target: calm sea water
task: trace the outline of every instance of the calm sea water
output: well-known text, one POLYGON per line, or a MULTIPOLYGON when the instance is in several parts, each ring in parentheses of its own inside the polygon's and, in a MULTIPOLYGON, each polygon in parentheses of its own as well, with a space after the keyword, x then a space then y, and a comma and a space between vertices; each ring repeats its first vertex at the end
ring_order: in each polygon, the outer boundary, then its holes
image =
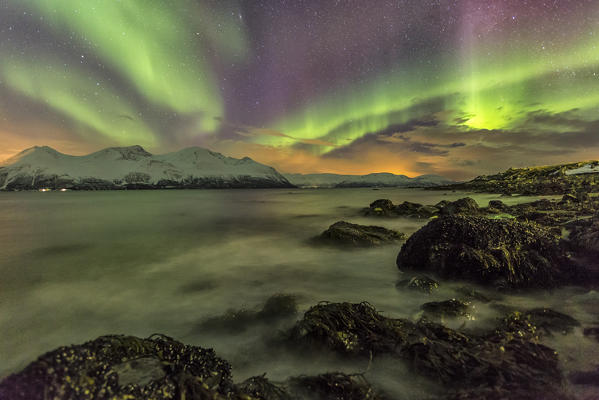
MULTIPOLYGON (((105 334, 121 333, 145 337, 159 331, 189 344, 211 347, 232 363, 235 381, 264 372, 275 381, 292 375, 341 369, 347 372, 366 371, 367 365, 323 358, 316 360, 272 351, 263 339, 284 326, 253 326, 243 332, 227 334, 206 333, 197 327, 202 321, 231 309, 257 309, 275 292, 297 295, 302 311, 320 301, 368 301, 387 316, 417 318, 421 303, 454 297, 457 284, 447 283, 433 296, 396 290, 395 284, 402 276, 394 264, 400 245, 353 251, 310 247, 306 241, 339 220, 384 226, 410 234, 425 224, 426 220, 361 218, 359 210, 378 198, 391 198, 396 204, 405 200, 428 204, 464 197, 469 194, 405 189, 333 189, 329 190, 233 190, 0 193, 0 377, 19 370, 40 355, 59 346, 83 342, 105 334)), ((522 307, 549 306, 578 318, 585 324, 598 323, 599 293, 572 288, 507 296, 501 302, 522 307)), ((560 351, 565 370, 588 368, 599 358, 599 346, 578 330, 571 335, 548 338, 548 343, 560 351)), ((432 391, 425 381, 410 378, 410 372, 386 360, 376 360, 366 376, 390 390, 417 395, 432 391)), ((477 319, 468 324, 489 324, 497 315, 490 307, 477 306, 477 319)), ((482 207, 496 195, 472 195, 482 207)), ((513 203, 532 200, 524 197, 502 200, 513 203)))

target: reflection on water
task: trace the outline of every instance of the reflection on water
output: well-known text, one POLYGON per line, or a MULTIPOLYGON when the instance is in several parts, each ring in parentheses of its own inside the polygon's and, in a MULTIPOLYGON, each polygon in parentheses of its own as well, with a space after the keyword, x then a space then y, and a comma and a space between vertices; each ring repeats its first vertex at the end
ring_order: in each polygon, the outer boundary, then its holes
MULTIPOLYGON (((62 345, 76 344, 108 333, 122 333, 145 337, 158 331, 188 343, 215 348, 218 354, 233 362, 235 380, 266 372, 272 379, 281 380, 292 374, 320 372, 342 368, 347 372, 365 371, 368 366, 329 359, 300 359, 291 354, 271 354, 261 338, 274 333, 258 325, 237 334, 203 334, 195 329, 201 321, 224 313, 228 309, 258 309, 272 293, 296 294, 302 311, 322 300, 359 302, 368 301, 387 316, 418 318, 421 303, 455 297, 458 284, 443 284, 438 292, 428 295, 399 291, 394 287, 401 274, 394 265, 399 246, 351 251, 310 247, 306 241, 338 220, 383 226, 410 234, 425 224, 426 220, 364 218, 358 211, 377 198, 433 204, 443 199, 454 200, 466 194, 402 189, 336 189, 328 190, 230 190, 31 193, 0 193, 0 359, 0 377, 18 370, 44 352, 62 345)), ((587 324, 595 322, 599 295, 564 288, 558 291, 505 296, 501 302, 525 307, 548 306, 567 313, 587 324)), ((552 338, 552 345, 567 352, 563 363, 575 369, 599 356, 597 345, 577 330, 573 336, 552 338)), ((410 372, 377 361, 369 371, 372 380, 391 387, 410 372)), ((498 311, 480 304, 474 324, 489 324, 498 311)), ((417 394, 426 387, 420 380, 402 380, 401 391, 417 394)), ((496 195, 473 195, 482 207, 496 195)), ((527 198, 501 198, 506 204, 531 200, 527 198)))

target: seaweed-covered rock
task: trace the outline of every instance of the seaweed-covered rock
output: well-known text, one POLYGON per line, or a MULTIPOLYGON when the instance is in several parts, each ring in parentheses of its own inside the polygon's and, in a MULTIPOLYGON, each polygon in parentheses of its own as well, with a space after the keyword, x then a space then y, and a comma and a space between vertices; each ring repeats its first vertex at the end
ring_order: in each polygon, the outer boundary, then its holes
POLYGON ((464 286, 457 289, 456 288, 456 292, 463 298, 468 301, 477 301, 483 303, 488 303, 492 300, 488 296, 470 287, 464 286))
POLYGON ((259 324, 270 323, 280 320, 287 319, 296 315, 298 310, 297 300, 295 296, 287 294, 276 294, 267 299, 262 309, 258 311, 249 310, 245 309, 237 310, 232 309, 221 315, 209 318, 201 322, 196 329, 199 331, 221 331, 229 333, 240 333, 245 331, 248 327, 259 324))
POLYGON ((422 305, 421 308, 424 311, 425 315, 434 319, 453 318, 461 317, 470 319, 472 317, 471 312, 472 307, 470 303, 465 301, 454 299, 437 302, 429 302, 422 305))
POLYGON ((470 197, 466 197, 455 201, 447 203, 440 211, 441 216, 442 215, 469 214, 467 215, 476 214, 479 212, 479 207, 476 201, 470 197))
POLYGON ((488 208, 493 209, 500 211, 504 211, 508 209, 508 207, 505 203, 500 200, 490 200, 488 204, 488 208))
POLYGON ((307 398, 321 400, 381 400, 385 398, 382 394, 376 392, 364 376, 359 374, 349 375, 341 373, 327 373, 322 375, 312 376, 302 376, 289 379, 289 385, 293 393, 297 394, 298 398, 307 398))
POLYGON ((562 378, 556 354, 552 349, 503 329, 481 335, 468 334, 456 331, 435 323, 424 320, 415 323, 408 320, 385 318, 367 303, 354 304, 344 303, 321 303, 307 311, 302 320, 297 323, 290 336, 294 343, 326 348, 348 356, 375 357, 385 355, 407 362, 415 371, 452 387, 455 393, 472 398, 471 393, 495 392, 497 397, 480 397, 489 399, 512 398, 509 393, 525 393, 532 399, 548 391, 556 394, 561 393, 562 378))
POLYGON ((252 377, 237 385, 237 390, 241 393, 251 396, 252 399, 267 400, 292 400, 295 398, 289 394, 285 388, 276 385, 272 383, 263 375, 261 376, 252 377))
POLYGON ((344 221, 339 221, 332 225, 318 237, 314 240, 317 244, 323 244, 350 247, 370 247, 387 244, 391 244, 401 240, 405 240, 405 235, 401 233, 381 227, 375 226, 367 226, 349 223, 344 221))
POLYGON ((576 221, 568 226, 572 230, 569 236, 569 241, 574 249, 586 255, 595 255, 599 254, 599 216, 595 216, 594 218, 585 220, 576 221))
POLYGON ((576 327, 580 326, 580 323, 575 319, 562 313, 546 308, 537 308, 529 310, 522 313, 522 318, 526 319, 535 326, 537 330, 542 330, 545 334, 550 334, 554 332, 559 332, 563 334, 570 333, 576 327))
POLYGON ((146 339, 129 336, 103 336, 83 344, 59 348, 43 355, 20 372, 9 376, 0 383, 0 398, 15 400, 35 400, 58 399, 62 400, 107 399, 193 399, 218 398, 225 396, 233 391, 229 364, 216 356, 213 350, 185 345, 166 336, 154 335, 146 339), (149 374, 151 379, 140 379, 149 374), (144 360, 135 365, 134 360, 144 360), (200 397, 206 395, 212 397, 200 397))
POLYGON ((431 293, 439 287, 439 283, 433 279, 428 277, 424 275, 416 276, 409 279, 400 281, 396 284, 396 288, 400 289, 404 288, 423 292, 424 293, 431 293))
POLYGON ((411 236, 403 246, 397 258, 397 265, 400 270, 409 271, 430 271, 444 278, 469 280, 483 284, 507 288, 549 288, 568 283, 577 278, 576 271, 573 271, 558 243, 558 238, 546 229, 534 224, 530 224, 504 219, 499 220, 468 216, 447 216, 432 221, 411 236))
POLYGON ((387 199, 379 199, 371 203, 369 207, 372 209, 375 209, 379 208, 382 210, 386 211, 390 211, 394 209, 395 207, 391 200, 387 199))

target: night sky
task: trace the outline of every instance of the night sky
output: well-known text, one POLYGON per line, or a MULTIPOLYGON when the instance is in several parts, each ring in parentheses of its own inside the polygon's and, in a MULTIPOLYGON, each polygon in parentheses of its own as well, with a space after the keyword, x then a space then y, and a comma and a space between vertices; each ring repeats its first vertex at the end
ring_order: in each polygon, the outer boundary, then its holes
POLYGON ((0 0, 0 160, 33 145, 48 145, 68 154, 83 154, 110 146, 142 145, 150 152, 162 153, 197 144, 235 157, 249 156, 285 172, 324 172, 347 173, 391 172, 412 175, 432 173, 463 179, 512 167, 599 159, 599 0, 242 0, 0 0))

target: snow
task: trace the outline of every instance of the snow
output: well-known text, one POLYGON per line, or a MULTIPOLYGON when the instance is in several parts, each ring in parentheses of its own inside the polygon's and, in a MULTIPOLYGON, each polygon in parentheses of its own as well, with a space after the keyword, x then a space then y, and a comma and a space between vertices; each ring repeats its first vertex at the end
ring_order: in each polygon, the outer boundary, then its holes
POLYGON ((152 184, 165 179, 177 181, 187 178, 210 178, 233 179, 245 177, 261 178, 278 181, 285 181, 284 177, 271 167, 256 162, 248 158, 236 159, 198 147, 187 148, 177 152, 159 155, 152 155, 139 146, 109 148, 84 156, 74 156, 63 154, 47 146, 37 147, 37 146, 26 150, 0 164, 0 173, 9 172, 3 187, 17 176, 57 176, 77 180, 93 178, 111 181, 123 180, 125 176, 132 172, 142 173, 151 176, 148 183, 152 184))
POLYGON ((578 168, 565 171, 566 176, 567 175, 574 175, 592 173, 599 173, 599 164, 586 164, 581 167, 578 168))

